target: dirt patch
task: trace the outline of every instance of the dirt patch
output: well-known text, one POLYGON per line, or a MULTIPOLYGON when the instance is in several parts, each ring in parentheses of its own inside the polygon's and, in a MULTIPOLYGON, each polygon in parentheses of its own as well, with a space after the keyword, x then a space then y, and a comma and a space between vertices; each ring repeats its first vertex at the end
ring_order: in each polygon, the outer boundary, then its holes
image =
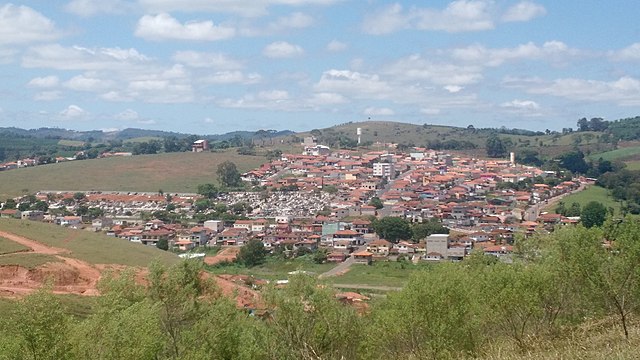
POLYGON ((214 265, 225 262, 232 262, 236 259, 240 249, 239 247, 229 247, 222 250, 214 256, 206 256, 204 259, 205 264, 210 265, 214 265))

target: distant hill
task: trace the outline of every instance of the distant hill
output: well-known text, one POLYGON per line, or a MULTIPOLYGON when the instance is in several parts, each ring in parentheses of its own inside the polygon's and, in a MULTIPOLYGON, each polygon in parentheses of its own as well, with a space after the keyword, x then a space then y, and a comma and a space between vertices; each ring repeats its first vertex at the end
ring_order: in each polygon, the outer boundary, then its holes
POLYGON ((238 136, 242 138, 251 138, 257 136, 272 137, 284 136, 295 133, 289 130, 262 130, 254 132, 248 131, 237 131, 221 134, 210 134, 212 135, 182 133, 169 131, 128 128, 122 130, 105 132, 101 130, 81 131, 70 130, 59 128, 51 128, 25 129, 14 127, 0 127, 0 134, 10 135, 16 135, 22 137, 31 137, 41 139, 62 139, 88 141, 113 140, 124 140, 147 137, 150 138, 160 138, 173 136, 179 138, 184 138, 190 136, 195 136, 201 138, 206 138, 213 141, 220 140, 226 140, 238 136))

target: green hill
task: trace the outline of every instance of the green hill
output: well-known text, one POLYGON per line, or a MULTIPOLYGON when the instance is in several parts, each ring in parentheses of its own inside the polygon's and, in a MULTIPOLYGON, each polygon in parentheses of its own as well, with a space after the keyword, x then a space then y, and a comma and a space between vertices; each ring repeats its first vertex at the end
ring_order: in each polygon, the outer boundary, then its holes
POLYGON ((165 192, 195 193, 198 184, 217 182, 216 170, 219 164, 228 160, 234 162, 241 172, 257 167, 265 161, 264 157, 238 155, 233 149, 226 152, 214 153, 210 152, 198 153, 170 153, 86 160, 46 165, 0 172, 0 200, 42 190, 97 190, 156 192, 161 189, 165 192))

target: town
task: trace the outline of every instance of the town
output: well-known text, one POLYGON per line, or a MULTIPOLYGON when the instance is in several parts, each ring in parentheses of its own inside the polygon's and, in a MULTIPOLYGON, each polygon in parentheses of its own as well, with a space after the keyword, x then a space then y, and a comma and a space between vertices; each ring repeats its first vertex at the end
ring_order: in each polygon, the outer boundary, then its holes
MULTIPOLYGON (((399 151, 394 144, 386 144, 383 150, 363 152, 331 149, 308 137, 303 140, 303 153, 285 154, 241 175, 242 180, 252 186, 252 191, 218 193, 210 199, 197 194, 90 192, 43 192, 10 200, 3 204, 0 216, 55 223, 62 226, 103 232, 108 235, 151 246, 163 246, 183 253, 210 246, 240 247, 251 240, 260 240, 268 252, 279 248, 292 254, 313 252, 324 248, 327 262, 340 262, 350 259, 358 264, 403 257, 415 261, 460 261, 476 250, 508 260, 516 236, 529 236, 538 231, 551 231, 555 226, 575 224, 579 220, 541 211, 541 207, 565 194, 580 190, 590 179, 568 179, 557 173, 517 164, 513 152, 509 160, 479 159, 416 147, 407 152, 399 151), (436 220, 444 232, 424 234, 423 238, 403 236, 389 240, 374 230, 373 221, 386 218, 400 218, 413 225, 436 220)), ((194 152, 205 150, 206 141, 198 140, 193 144, 194 152)))

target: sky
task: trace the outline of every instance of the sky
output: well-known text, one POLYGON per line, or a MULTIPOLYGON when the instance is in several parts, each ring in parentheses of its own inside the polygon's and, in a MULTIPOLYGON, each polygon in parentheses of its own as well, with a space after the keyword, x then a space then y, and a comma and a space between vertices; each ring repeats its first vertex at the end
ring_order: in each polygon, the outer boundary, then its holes
POLYGON ((317 0, 34 0, 0 4, 0 127, 13 126, 24 128, 57 127, 77 130, 141 128, 200 134, 218 134, 238 130, 256 131, 262 129, 304 131, 343 123, 372 120, 460 126, 521 128, 535 130, 575 128, 578 118, 601 117, 608 121, 640 115, 640 21, 640 1, 476 0, 439 1, 317 0))

